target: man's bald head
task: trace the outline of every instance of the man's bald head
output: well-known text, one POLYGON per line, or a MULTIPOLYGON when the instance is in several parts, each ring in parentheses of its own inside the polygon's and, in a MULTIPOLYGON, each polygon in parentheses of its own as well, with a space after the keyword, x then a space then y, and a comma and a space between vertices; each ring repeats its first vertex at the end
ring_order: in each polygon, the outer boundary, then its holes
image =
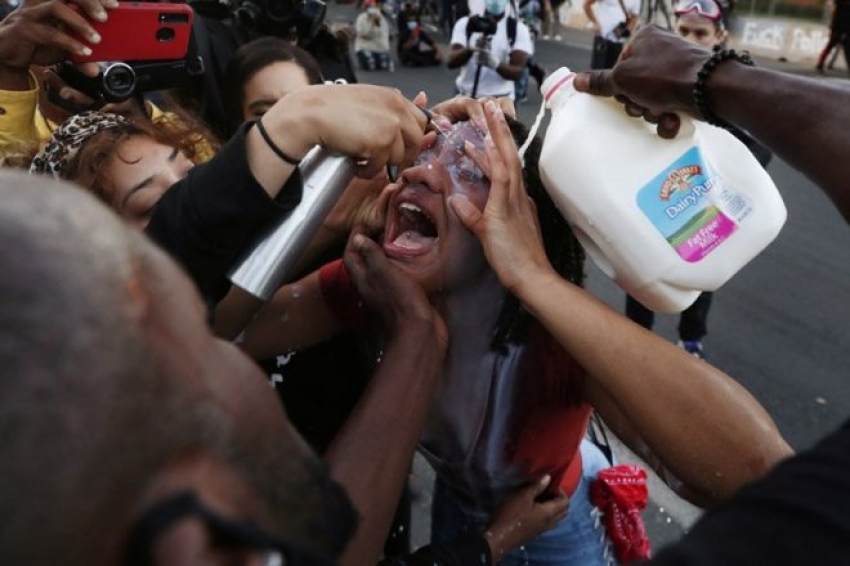
POLYGON ((225 461, 268 509, 257 508, 251 518, 304 545, 339 551, 350 530, 350 506, 285 420, 260 373, 241 356, 213 339, 204 325, 204 310, 190 283, 164 255, 87 194, 69 185, 9 172, 0 172, 0 329, 0 366, 5 374, 0 384, 0 508, 5 523, 0 532, 0 564, 103 564, 117 552, 154 477, 183 459, 199 456, 225 461), (344 511, 339 528, 324 524, 330 513, 344 511))

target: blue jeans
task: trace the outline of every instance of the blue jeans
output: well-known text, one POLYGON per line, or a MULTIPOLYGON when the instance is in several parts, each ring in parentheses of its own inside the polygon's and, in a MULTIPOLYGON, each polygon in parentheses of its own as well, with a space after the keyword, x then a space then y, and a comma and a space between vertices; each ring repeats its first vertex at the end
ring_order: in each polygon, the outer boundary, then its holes
POLYGON ((361 69, 366 70, 386 70, 389 68, 390 58, 390 54, 387 52, 377 52, 360 50, 356 54, 361 69))
MULTIPOLYGON (((568 514, 552 529, 540 535, 528 543, 507 553, 500 566, 606 566, 617 563, 603 526, 596 520, 595 508, 589 500, 589 487, 599 470, 610 467, 610 463, 593 443, 585 439, 581 445, 583 464, 582 477, 571 499, 568 514)), ((488 520, 487 514, 465 510, 460 504, 449 488, 438 479, 435 486, 432 511, 432 542, 445 544, 470 532, 483 532, 487 528, 488 520)))

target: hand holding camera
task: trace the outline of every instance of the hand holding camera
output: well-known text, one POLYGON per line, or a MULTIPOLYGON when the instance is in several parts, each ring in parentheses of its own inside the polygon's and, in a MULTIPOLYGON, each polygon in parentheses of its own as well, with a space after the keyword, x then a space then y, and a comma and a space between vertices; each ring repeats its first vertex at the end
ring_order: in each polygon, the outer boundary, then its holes
POLYGON ((476 50, 476 54, 477 62, 484 67, 487 67, 495 70, 499 66, 500 62, 498 58, 490 51, 481 49, 483 50, 476 50))

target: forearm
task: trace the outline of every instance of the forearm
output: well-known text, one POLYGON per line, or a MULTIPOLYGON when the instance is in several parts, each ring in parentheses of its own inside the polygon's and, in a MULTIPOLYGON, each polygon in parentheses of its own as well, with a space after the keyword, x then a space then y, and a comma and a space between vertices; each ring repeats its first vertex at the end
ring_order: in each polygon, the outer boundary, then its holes
POLYGON ((423 323, 397 333, 388 346, 363 396, 325 456, 332 477, 343 485, 362 516, 362 521, 340 564, 359 565, 376 563, 383 543, 387 535, 398 500, 408 474, 414 449, 419 438, 442 365, 445 347, 435 335, 433 327, 423 323))
POLYGON ((506 79, 515 81, 520 79, 526 64, 518 65, 502 62, 498 66, 495 70, 502 77, 506 79))
POLYGON ((688 487, 710 499, 725 497, 745 483, 759 476, 791 452, 769 416, 754 398, 732 379, 712 366, 696 359, 667 341, 633 323, 584 291, 562 280, 553 272, 544 276, 527 278, 520 295, 527 307, 586 370, 593 381, 617 407, 640 438, 663 465, 688 487))
POLYGON ((448 68, 452 69, 460 67, 466 64, 472 56, 474 52, 472 49, 460 47, 453 47, 450 51, 447 60, 447 64, 448 68))
POLYGON ((833 201, 846 220, 850 222, 850 188, 847 181, 850 176, 850 137, 846 136, 847 122, 847 108, 850 104, 850 91, 826 82, 809 80, 793 75, 726 62, 717 68, 708 81, 707 88, 711 108, 717 115, 749 132, 765 144, 784 160, 815 181, 833 201))

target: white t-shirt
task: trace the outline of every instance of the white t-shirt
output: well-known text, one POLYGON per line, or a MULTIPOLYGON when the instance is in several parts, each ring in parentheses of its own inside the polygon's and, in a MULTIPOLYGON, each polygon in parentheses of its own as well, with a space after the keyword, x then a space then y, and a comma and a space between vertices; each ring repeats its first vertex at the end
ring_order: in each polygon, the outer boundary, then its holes
MULTIPOLYGON (((507 33, 507 17, 503 17, 497 24, 497 29, 491 40, 490 51, 500 62, 509 62, 511 51, 522 51, 530 56, 535 52, 528 27, 522 21, 517 21, 516 38, 512 48, 510 45, 507 33)), ((476 96, 506 96, 514 99, 514 81, 504 78, 493 69, 482 66, 476 96)), ((461 71, 456 81, 456 86, 459 92, 465 95, 471 95, 473 89, 475 76, 478 65, 477 59, 474 54, 461 71)), ((467 46, 466 28, 469 17, 463 17, 455 24, 450 44, 455 45, 467 46)), ((482 34, 476 32, 471 35, 468 46, 474 48, 482 34)))
POLYGON ((355 52, 366 51, 382 53, 386 53, 390 51, 389 24, 384 16, 380 14, 378 16, 378 23, 376 26, 373 16, 363 11, 356 19, 355 24, 356 33, 355 40, 355 52))
MULTIPOLYGON (((613 31, 619 23, 625 21, 625 16, 619 0, 596 0, 592 5, 592 9, 599 25, 602 37, 612 40, 617 40, 617 38, 613 33, 613 31)), ((627 12, 631 14, 640 14, 641 0, 623 0, 623 4, 627 12)))

